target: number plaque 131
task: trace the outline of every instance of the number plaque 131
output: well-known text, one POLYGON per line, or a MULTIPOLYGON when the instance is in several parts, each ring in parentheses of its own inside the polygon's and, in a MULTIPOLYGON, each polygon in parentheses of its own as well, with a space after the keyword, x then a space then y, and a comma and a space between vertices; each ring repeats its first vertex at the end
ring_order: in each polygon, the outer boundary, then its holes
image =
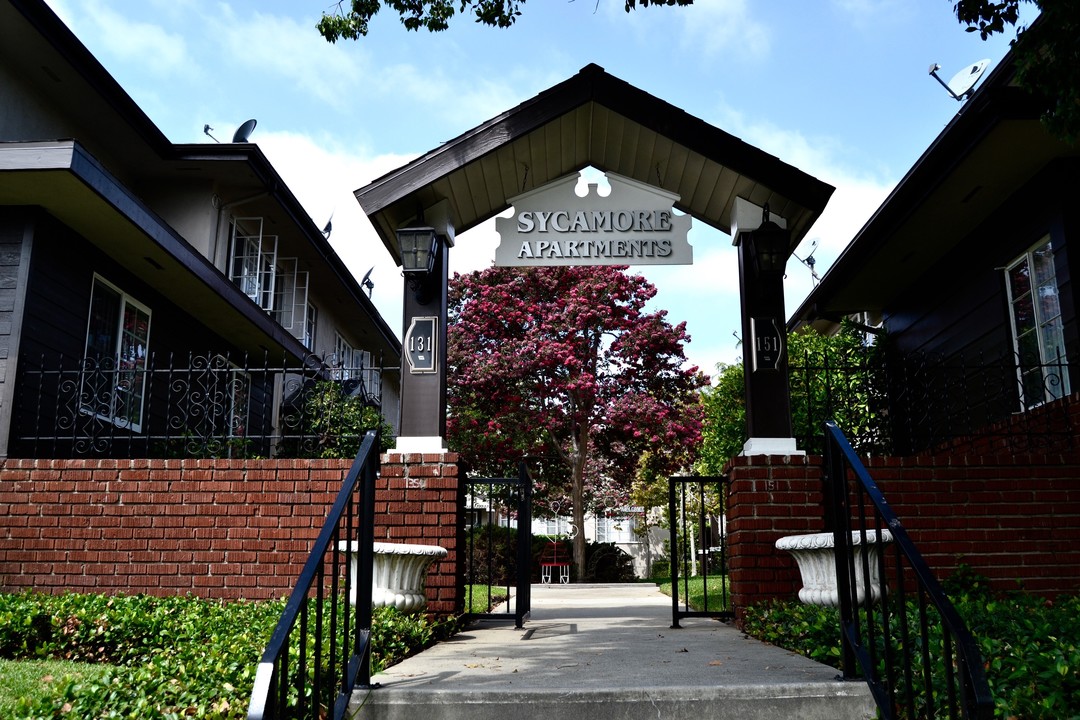
POLYGON ((433 316, 414 317, 409 327, 404 340, 404 345, 410 374, 428 374, 438 372, 437 357, 438 318, 433 316))

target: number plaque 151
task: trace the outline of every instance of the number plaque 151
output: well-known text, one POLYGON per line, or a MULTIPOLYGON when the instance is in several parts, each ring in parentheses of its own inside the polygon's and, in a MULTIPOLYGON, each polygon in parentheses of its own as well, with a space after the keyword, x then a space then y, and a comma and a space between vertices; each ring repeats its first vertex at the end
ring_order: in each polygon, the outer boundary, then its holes
POLYGON ((774 318, 751 318, 751 331, 753 347, 753 371, 770 370, 778 370, 784 347, 783 335, 774 318))
POLYGON ((438 317, 427 316, 413 318, 406 334, 404 344, 410 374, 428 374, 437 372, 437 357, 438 317))

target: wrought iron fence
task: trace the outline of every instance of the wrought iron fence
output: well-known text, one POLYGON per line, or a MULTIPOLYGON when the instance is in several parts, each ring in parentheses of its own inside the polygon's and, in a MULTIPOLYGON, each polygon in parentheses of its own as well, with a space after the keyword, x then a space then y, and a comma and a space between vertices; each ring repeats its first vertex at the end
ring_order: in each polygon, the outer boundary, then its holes
POLYGON ((263 358, 261 362, 246 355, 211 353, 159 356, 152 354, 136 363, 88 358, 22 358, 15 410, 11 457, 352 457, 366 432, 381 425, 381 368, 354 367, 344 368, 326 364, 315 355, 296 360, 263 358))
POLYGON ((883 718, 966 718, 984 720, 993 715, 993 702, 976 643, 901 523, 835 423, 826 423, 825 483, 827 527, 832 531, 842 634, 842 662, 844 678, 863 677, 868 684, 883 718), (877 553, 855 551, 872 545, 880 549, 877 553))
POLYGON ((465 478, 465 508, 468 525, 465 541, 465 558, 466 608, 486 604, 488 612, 469 612, 469 619, 512 620, 519 629, 531 613, 532 539, 532 481, 525 464, 520 462, 517 478, 465 478), (493 610, 493 589, 500 586, 508 598, 500 610, 493 610))
POLYGON ((318 536, 257 669, 247 720, 320 720, 345 718, 355 688, 370 685, 375 480, 379 470, 378 435, 374 431, 367 433, 325 523, 318 536))
POLYGON ((985 451, 1014 452, 1072 449, 1075 434, 1071 425, 1069 364, 1062 359, 1053 363, 1024 362, 1016 356, 969 360, 960 355, 948 358, 918 354, 901 357, 885 352, 864 350, 851 352, 809 352, 791 359, 789 371, 793 425, 800 448, 812 454, 823 454, 826 440, 820 429, 828 419, 845 428, 852 446, 863 455, 904 455, 947 448, 978 447, 985 451))
POLYGON ((669 512, 672 600, 672 628, 680 628, 679 619, 690 617, 734 618, 734 609, 727 579, 727 539, 724 518, 730 485, 727 477, 674 476, 669 478, 669 512), (699 609, 692 609, 690 601, 692 584, 696 587, 700 582, 702 590, 699 609))

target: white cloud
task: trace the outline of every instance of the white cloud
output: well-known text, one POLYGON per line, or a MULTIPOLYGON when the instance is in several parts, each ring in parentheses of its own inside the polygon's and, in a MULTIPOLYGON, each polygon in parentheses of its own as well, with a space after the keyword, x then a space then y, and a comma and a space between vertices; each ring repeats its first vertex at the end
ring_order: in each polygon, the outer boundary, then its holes
POLYGON ((696 0, 689 6, 661 6, 639 7, 630 13, 624 12, 624 2, 617 1, 599 3, 596 11, 619 33, 632 33, 636 46, 657 48, 659 53, 667 53, 669 45, 676 41, 681 50, 689 53, 696 61, 728 51, 731 58, 757 59, 768 55, 771 45, 769 28, 753 17, 755 5, 747 0, 696 0))
POLYGON ((459 65, 451 64, 437 67, 421 68, 411 64, 398 64, 385 67, 377 76, 369 79, 374 94, 394 99, 408 98, 410 103, 428 108, 428 112, 438 113, 440 127, 447 128, 446 137, 439 138, 437 142, 445 142, 520 103, 527 95, 520 88, 545 87, 530 78, 512 74, 502 75, 497 78, 478 76, 468 68, 468 60, 463 60, 459 65))
POLYGON ((100 47, 123 62, 133 62, 157 75, 165 77, 191 77, 194 65, 183 36, 178 33, 170 32, 158 24, 137 21, 98 0, 80 3, 77 11, 73 11, 71 5, 53 0, 50 4, 68 26, 79 31, 80 38, 92 34, 100 38, 100 47))
POLYGON ((840 17, 846 19, 851 26, 863 31, 869 31, 884 27, 893 27, 903 24, 915 16, 917 4, 906 0, 832 0, 832 4, 840 17))
POLYGON ((671 9, 678 13, 683 26, 681 41, 684 49, 693 48, 708 56, 731 50, 737 50, 740 57, 758 59, 769 55, 771 40, 769 28, 752 17, 751 5, 745 0, 696 0, 691 7, 671 9))
POLYGON ((307 94, 333 107, 342 108, 348 105, 364 74, 361 49, 354 44, 339 46, 327 43, 311 26, 281 15, 270 15, 256 12, 240 16, 229 5, 223 5, 219 14, 207 19, 208 29, 222 44, 231 63, 236 67, 248 68, 261 80, 266 80, 267 74, 283 78, 307 94))
POLYGON ((329 241, 358 282, 369 269, 375 286, 372 292, 372 299, 390 328, 400 333, 402 302, 402 283, 400 272, 357 202, 352 192, 413 159, 402 155, 360 153, 326 139, 317 140, 303 134, 283 132, 268 132, 259 134, 258 145, 318 226, 322 228, 331 217, 333 228, 329 241))
POLYGON ((817 241, 818 272, 822 274, 829 263, 835 259, 884 199, 895 184, 895 179, 865 169, 853 170, 846 161, 847 148, 841 140, 831 137, 807 137, 802 132, 778 127, 772 123, 749 120, 740 113, 724 107, 719 113, 725 118, 722 124, 742 139, 785 162, 835 187, 835 191, 824 211, 807 235, 799 251, 802 256, 810 252, 809 243, 817 241))
POLYGON ((771 43, 769 28, 756 21, 746 0, 699 0, 691 5, 688 12, 680 17, 684 27, 683 46, 698 47, 705 56, 736 48, 743 57, 759 58, 768 55, 771 43))

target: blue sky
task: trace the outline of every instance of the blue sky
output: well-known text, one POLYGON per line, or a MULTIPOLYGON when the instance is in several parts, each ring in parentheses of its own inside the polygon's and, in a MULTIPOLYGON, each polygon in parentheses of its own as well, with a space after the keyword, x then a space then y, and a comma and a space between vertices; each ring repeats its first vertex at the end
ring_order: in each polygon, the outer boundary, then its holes
MULTIPOLYGON (((248 117, 259 120, 251 139, 263 150, 320 227, 333 215, 332 245, 358 277, 373 267, 374 301, 392 328, 400 326, 402 280, 351 193, 370 181, 572 75, 590 62, 836 187, 831 202, 796 254, 805 257, 813 242, 820 275, 960 107, 927 73, 936 61, 945 80, 970 62, 989 57, 992 69, 1007 51, 1007 37, 984 42, 955 22, 951 0, 699 0, 687 8, 647 8, 626 14, 621 0, 530 0, 512 29, 486 28, 461 15, 443 34, 407 32, 389 10, 377 17, 368 38, 328 45, 313 28, 322 11, 336 7, 330 0, 146 0, 119 3, 106 0, 48 0, 49 4, 168 137, 178 143, 214 142, 202 132, 207 123, 222 142, 248 117)), ((692 338, 686 354, 705 371, 740 359, 737 262, 728 237, 701 224, 689 234, 696 253, 694 266, 640 268, 659 291, 653 305, 668 311, 671 322, 686 321, 692 338)), ((451 270, 466 271, 490 266, 498 239, 492 221, 460 236, 451 256, 451 270)), ((792 311, 811 289, 810 272, 793 258, 788 264, 787 305, 792 311)))

